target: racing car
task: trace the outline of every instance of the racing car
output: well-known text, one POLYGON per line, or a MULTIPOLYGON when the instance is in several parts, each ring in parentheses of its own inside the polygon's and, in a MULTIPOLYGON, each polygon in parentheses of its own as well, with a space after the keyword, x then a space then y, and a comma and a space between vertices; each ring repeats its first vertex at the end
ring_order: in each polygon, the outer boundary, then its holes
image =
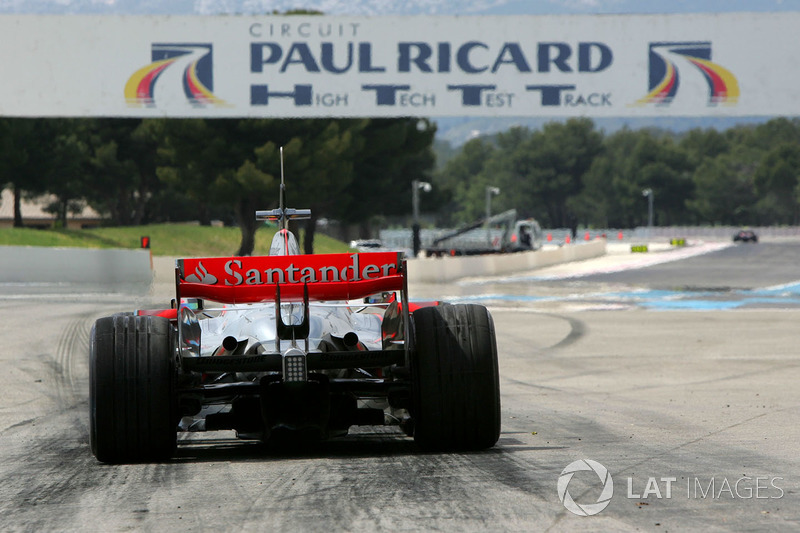
POLYGON ((733 238, 733 242, 751 242, 756 243, 758 242, 758 238, 757 234, 753 231, 748 229, 741 229, 734 234, 733 238))
POLYGON ((352 426, 395 425, 422 449, 431 451, 478 450, 495 446, 500 434, 500 405, 497 351, 493 319, 485 307, 473 304, 421 303, 409 302, 405 259, 398 251, 302 255, 295 237, 287 228, 288 220, 308 218, 310 210, 284 208, 285 189, 281 182, 280 208, 256 212, 256 219, 276 221, 279 225, 268 256, 187 258, 175 261, 175 298, 169 308, 119 313, 96 320, 90 333, 90 439, 92 452, 101 463, 162 462, 176 455, 179 432, 233 430, 238 438, 272 442, 300 439, 316 442, 346 435, 352 426))

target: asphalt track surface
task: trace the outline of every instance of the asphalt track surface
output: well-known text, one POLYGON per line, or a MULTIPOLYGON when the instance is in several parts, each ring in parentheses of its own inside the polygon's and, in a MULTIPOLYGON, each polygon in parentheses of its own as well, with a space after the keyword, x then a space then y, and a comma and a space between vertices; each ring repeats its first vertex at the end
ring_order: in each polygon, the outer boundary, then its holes
POLYGON ((123 293, 84 293, 82 288, 0 287, 0 322, 2 329, 0 396, 0 531, 543 531, 800 531, 800 349, 797 342, 800 305, 793 288, 800 280, 800 243, 785 242, 731 247, 635 269, 642 258, 623 257, 609 270, 611 257, 572 267, 526 273, 512 280, 476 280, 444 287, 412 287, 412 298, 446 294, 467 301, 484 301, 492 310, 498 332, 503 410, 503 431, 497 447, 481 453, 429 454, 418 451, 410 439, 376 427, 312 450, 276 451, 234 440, 230 434, 201 434, 180 442, 177 458, 165 464, 106 466, 95 461, 88 447, 88 331, 95 318, 150 303, 123 293), (577 468, 602 464, 613 483, 613 496, 608 502, 598 473, 577 468), (594 513, 581 517, 567 509, 560 496, 594 513), (690 302, 681 306, 659 305, 663 302, 690 302))

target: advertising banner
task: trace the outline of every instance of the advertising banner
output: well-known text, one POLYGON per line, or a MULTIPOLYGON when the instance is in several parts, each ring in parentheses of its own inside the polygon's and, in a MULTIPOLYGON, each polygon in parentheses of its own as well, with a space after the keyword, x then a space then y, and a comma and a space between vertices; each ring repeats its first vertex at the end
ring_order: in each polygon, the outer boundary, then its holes
POLYGON ((345 17, 341 16, 76 16, 0 15, 0 116, 216 117, 575 116, 749 116, 796 115, 800 110, 800 94, 796 90, 800 60, 794 35, 800 24, 800 13, 737 13, 729 14, 631 15, 345 17))

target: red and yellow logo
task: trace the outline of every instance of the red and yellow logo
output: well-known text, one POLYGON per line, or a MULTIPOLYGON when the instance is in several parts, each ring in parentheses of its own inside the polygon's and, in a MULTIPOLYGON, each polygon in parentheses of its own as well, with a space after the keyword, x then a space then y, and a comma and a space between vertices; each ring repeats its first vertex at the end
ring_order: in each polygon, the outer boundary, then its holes
POLYGON ((690 65, 698 69, 705 79, 708 87, 707 105, 711 106, 719 104, 734 105, 738 102, 740 91, 737 79, 729 70, 718 64, 711 61, 711 42, 659 42, 650 44, 649 55, 649 91, 646 96, 637 101, 635 105, 645 105, 649 104, 670 105, 678 93, 681 83, 681 66, 690 65))
POLYGON ((151 63, 135 72, 128 80, 123 91, 128 105, 138 107, 142 106, 155 107, 161 93, 181 91, 191 105, 201 107, 209 105, 221 106, 227 104, 213 93, 213 49, 210 43, 152 43, 151 63))

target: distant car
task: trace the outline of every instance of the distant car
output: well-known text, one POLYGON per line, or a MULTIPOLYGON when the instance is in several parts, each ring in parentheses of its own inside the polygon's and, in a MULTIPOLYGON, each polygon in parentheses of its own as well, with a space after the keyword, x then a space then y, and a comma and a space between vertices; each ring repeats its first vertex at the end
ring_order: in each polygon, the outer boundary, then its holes
POLYGON ((387 249, 383 245, 382 241, 375 239, 360 239, 358 240, 351 240, 349 244, 350 248, 356 249, 361 252, 384 251, 387 249))
POLYGON ((758 242, 758 238, 754 231, 750 230, 740 230, 734 234, 733 239, 734 242, 751 242, 755 243, 758 242))
POLYGON ((402 253, 404 257, 409 258, 413 257, 413 250, 409 249, 404 249, 389 247, 385 246, 381 240, 375 239, 361 239, 359 240, 351 240, 349 244, 350 248, 356 249, 360 252, 384 252, 389 251, 402 253))

